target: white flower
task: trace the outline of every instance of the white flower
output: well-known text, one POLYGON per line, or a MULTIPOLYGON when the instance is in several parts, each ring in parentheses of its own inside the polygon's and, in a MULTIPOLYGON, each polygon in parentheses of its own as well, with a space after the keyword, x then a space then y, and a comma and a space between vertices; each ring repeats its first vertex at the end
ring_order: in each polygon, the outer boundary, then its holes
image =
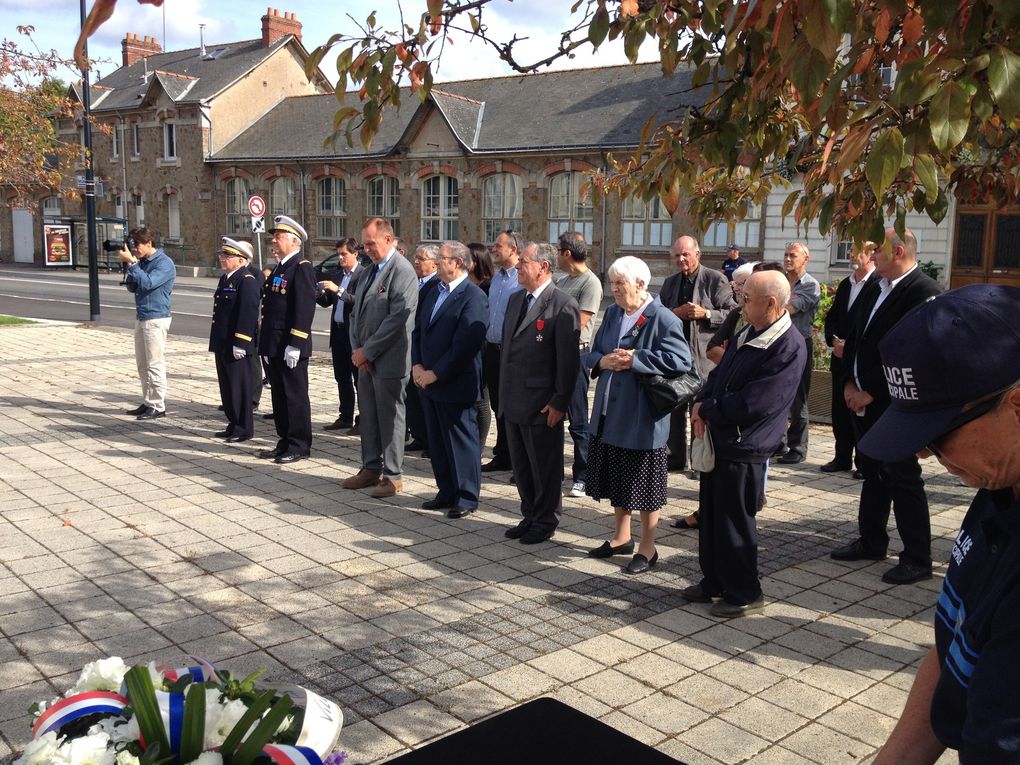
POLYGON ((55 732, 50 732, 28 743, 21 757, 13 765, 48 765, 56 751, 60 743, 55 732))
POLYGON ((54 765, 115 765, 115 754, 112 749, 108 748, 109 736, 103 732, 97 734, 85 736, 70 740, 57 749, 50 761, 54 765))
POLYGON ((126 750, 123 750, 116 755, 116 765, 140 765, 140 759, 126 750))
MULTIPOLYGON (((219 689, 213 688, 206 688, 206 716, 204 745, 206 749, 220 746, 247 710, 246 705, 239 700, 221 700, 221 693, 219 689)), ((188 687, 203 687, 198 685, 188 687)))
POLYGON ((111 716, 103 719, 90 727, 88 731, 89 736, 99 733, 106 733, 114 743, 120 743, 137 741, 140 736, 137 717, 133 716, 127 720, 119 716, 111 716))
POLYGON ((83 668, 75 685, 68 691, 67 696, 96 690, 111 691, 119 691, 123 679, 129 668, 120 657, 111 657, 89 663, 83 668))
POLYGON ((222 765, 223 761, 222 755, 218 752, 204 752, 195 760, 188 765, 222 765))
POLYGON ((155 661, 150 661, 147 666, 153 685, 156 690, 164 690, 165 677, 156 669, 155 661))
POLYGON ((283 720, 277 729, 274 735, 279 735, 285 732, 292 724, 294 720, 293 715, 286 715, 283 720))

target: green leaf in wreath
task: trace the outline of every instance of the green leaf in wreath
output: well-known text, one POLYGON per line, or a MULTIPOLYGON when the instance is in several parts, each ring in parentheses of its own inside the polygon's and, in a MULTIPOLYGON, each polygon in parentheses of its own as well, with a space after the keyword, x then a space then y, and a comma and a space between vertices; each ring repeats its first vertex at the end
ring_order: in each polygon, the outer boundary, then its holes
POLYGON ((289 696, 284 695, 277 701, 251 734, 247 738, 231 759, 231 765, 250 765, 261 752, 264 746, 271 741, 276 731, 281 725, 293 706, 293 702, 289 696))
POLYGON ((230 762, 232 756, 240 743, 243 736, 249 729, 262 715, 269 707, 275 695, 274 691, 268 689, 256 699, 226 737, 220 749, 225 761, 230 762))
POLYGON ((124 679, 127 689, 128 699, 138 721, 139 729, 147 744, 147 748, 158 745, 164 753, 171 751, 156 698, 154 686, 147 666, 140 665, 131 668, 126 674, 124 679))
POLYGON ((184 711, 181 734, 180 751, 180 762, 189 763, 197 759, 203 750, 205 733, 206 691, 205 685, 195 683, 185 697, 184 711))

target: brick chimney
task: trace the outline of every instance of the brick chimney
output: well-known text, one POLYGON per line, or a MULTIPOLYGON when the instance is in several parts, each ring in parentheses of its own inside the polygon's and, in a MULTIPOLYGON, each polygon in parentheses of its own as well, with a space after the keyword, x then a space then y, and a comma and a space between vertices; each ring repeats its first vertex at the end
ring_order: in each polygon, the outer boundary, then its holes
POLYGON ((276 8, 267 8, 267 14, 262 17, 262 43, 265 48, 272 45, 278 40, 288 35, 294 35, 300 42, 301 38, 302 24, 298 21, 295 14, 291 12, 280 13, 276 8))
POLYGON ((137 60, 156 54, 162 53, 162 49, 155 37, 145 36, 141 39, 137 34, 131 33, 127 33, 122 43, 122 56, 123 66, 129 66, 137 60))

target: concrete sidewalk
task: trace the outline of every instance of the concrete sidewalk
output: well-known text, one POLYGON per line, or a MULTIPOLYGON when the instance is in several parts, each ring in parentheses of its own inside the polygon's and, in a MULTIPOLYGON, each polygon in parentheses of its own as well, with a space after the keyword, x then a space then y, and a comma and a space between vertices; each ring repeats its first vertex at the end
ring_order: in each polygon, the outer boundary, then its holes
POLYGON ((293 679, 337 701, 346 718, 341 744, 357 763, 377 762, 537 696, 551 695, 687 763, 856 763, 869 761, 901 710, 917 664, 932 642, 931 616, 953 537, 972 494, 931 460, 926 465, 938 577, 920 585, 889 587, 878 578, 887 564, 842 564, 829 560, 827 551, 855 536, 858 481, 817 471, 833 452, 828 430, 814 427, 809 463, 770 470, 768 506, 760 516, 760 563, 768 605, 763 615, 729 621, 709 617, 707 606, 683 604, 678 590, 697 579, 697 536, 668 529, 669 518, 695 509, 697 484, 673 473, 659 534, 660 565, 637 579, 621 573, 622 560, 596 561, 584 555, 611 530, 611 507, 565 497, 563 522, 552 543, 527 548, 502 537, 517 518, 517 495, 504 473, 484 483, 480 512, 456 522, 418 507, 435 493, 429 463, 415 454, 406 460, 405 493, 385 502, 339 487, 360 466, 358 439, 320 431, 335 415, 335 384, 325 356, 310 366, 315 440, 311 459, 285 467, 253 457, 276 440, 270 422, 257 420, 258 439, 231 446, 211 437, 221 426, 213 360, 202 342, 170 338, 168 418, 143 424, 121 413, 139 401, 131 338, 128 332, 64 325, 0 327, 0 761, 28 740, 28 705, 66 690, 84 663, 113 653, 131 661, 174 662, 193 654, 238 671, 266 667, 274 677, 293 679))

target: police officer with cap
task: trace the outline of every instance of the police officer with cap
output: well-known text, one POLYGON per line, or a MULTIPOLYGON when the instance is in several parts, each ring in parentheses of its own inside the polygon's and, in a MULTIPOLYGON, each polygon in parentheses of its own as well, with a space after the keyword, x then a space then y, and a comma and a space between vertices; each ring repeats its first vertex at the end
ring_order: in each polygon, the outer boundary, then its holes
POLYGON ((249 356, 256 356, 256 336, 261 292, 259 282, 246 267, 254 256, 250 243, 223 237, 219 261, 222 272, 215 294, 209 348, 210 352, 214 353, 221 400, 229 424, 214 436, 225 439, 229 443, 248 441, 254 434, 252 409, 253 381, 249 356))
POLYGON ((1020 763, 1020 651, 1016 648, 1020 629, 1020 322, 1020 288, 984 284, 967 286, 930 299, 905 316, 878 345, 892 403, 859 443, 859 450, 883 462, 930 454, 968 486, 979 489, 956 537, 934 619, 935 645, 921 663, 900 719, 873 764, 934 763, 947 747, 958 751, 960 763, 1020 763))
POLYGON ((313 265, 299 253, 307 237, 306 230, 289 216, 277 215, 270 230, 274 254, 278 262, 266 281, 262 305, 260 353, 269 359, 269 370, 274 418, 278 439, 276 448, 259 452, 259 458, 274 460, 277 464, 288 464, 309 456, 312 436, 310 406, 308 390, 308 363, 312 350, 311 329, 315 311, 315 275, 313 265))

